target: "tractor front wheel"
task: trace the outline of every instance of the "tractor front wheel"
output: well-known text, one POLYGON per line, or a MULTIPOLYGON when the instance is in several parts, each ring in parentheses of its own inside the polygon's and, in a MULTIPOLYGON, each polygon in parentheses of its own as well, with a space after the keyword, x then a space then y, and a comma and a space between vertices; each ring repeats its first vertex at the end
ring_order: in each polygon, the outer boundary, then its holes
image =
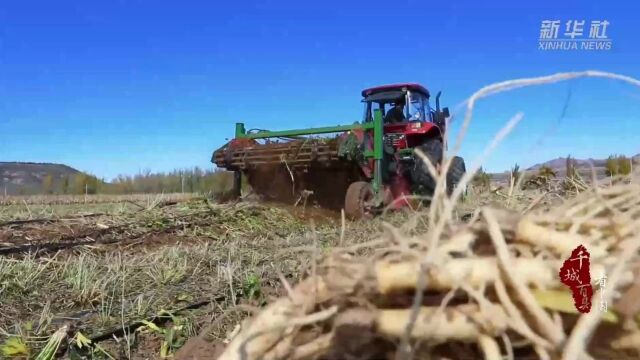
MULTIPOLYGON (((426 164, 421 157, 414 153, 414 165, 411 172, 412 181, 414 188, 414 193, 426 196, 430 196, 434 193, 436 185, 436 180, 431 175, 426 164)), ((443 145, 441 139, 429 139, 418 147, 424 154, 436 169, 441 162, 443 154, 443 145)))
POLYGON ((345 198, 345 215, 351 219, 358 219, 368 217, 371 213, 369 204, 374 197, 373 190, 369 182, 362 181, 358 181, 350 184, 347 190, 345 198))
MULTIPOLYGON (((460 156, 456 156, 452 158, 448 171, 447 176, 447 191, 448 195, 451 195, 456 187, 457 187, 461 179, 464 175, 466 171, 466 167, 463 158, 459 157, 460 156)), ((466 190, 462 195, 465 195, 466 190)))

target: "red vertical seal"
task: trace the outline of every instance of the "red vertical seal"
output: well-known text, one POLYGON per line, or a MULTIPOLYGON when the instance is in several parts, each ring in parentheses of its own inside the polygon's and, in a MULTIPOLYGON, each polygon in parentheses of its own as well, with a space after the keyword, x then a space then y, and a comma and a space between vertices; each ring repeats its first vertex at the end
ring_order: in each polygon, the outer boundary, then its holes
POLYGON ((561 282, 566 285, 571 289, 575 306, 578 311, 582 313, 587 313, 591 310, 593 291, 590 276, 590 256, 587 250, 584 246, 580 245, 573 250, 569 258, 565 260, 560 270, 559 274, 561 282))

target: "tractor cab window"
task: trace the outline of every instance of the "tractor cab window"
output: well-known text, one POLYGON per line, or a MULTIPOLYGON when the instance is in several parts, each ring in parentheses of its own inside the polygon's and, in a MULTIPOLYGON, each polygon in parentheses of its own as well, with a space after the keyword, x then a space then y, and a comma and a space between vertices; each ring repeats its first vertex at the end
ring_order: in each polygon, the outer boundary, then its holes
POLYGON ((409 109, 409 116, 408 121, 425 121, 429 120, 426 114, 425 107, 427 100, 425 96, 419 93, 410 93, 409 96, 410 99, 408 107, 409 109))
POLYGON ((388 110, 392 107, 392 104, 386 104, 382 102, 365 102, 365 105, 363 121, 368 122, 373 121, 373 116, 374 118, 375 111, 380 110, 383 118, 388 110))
MULTIPOLYGON (((431 114, 428 112, 429 108, 427 97, 423 94, 418 92, 414 93, 409 91, 405 93, 403 97, 405 104, 402 110, 402 116, 405 121, 420 121, 422 122, 431 120, 431 114)), ((398 98, 398 94, 395 92, 388 94, 382 94, 375 99, 372 99, 368 101, 363 101, 365 106, 363 118, 363 122, 368 122, 373 121, 374 113, 379 110, 383 118, 394 108, 395 102, 398 98)), ((400 117, 397 113, 394 117, 396 119, 400 117)))

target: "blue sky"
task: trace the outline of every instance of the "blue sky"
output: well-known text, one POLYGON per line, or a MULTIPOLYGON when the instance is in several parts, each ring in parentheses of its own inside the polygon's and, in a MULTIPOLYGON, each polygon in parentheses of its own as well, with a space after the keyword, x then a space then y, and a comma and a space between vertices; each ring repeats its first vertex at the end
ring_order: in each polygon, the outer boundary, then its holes
MULTIPOLYGON (((573 70, 598 69, 640 77, 640 27, 637 22, 640 3, 628 1, 449 2, 445 1, 323 1, 319 2, 249 1, 116 1, 98 2, 62 1, 5 1, 0 9, 0 161, 28 161, 64 163, 109 179, 121 173, 135 173, 142 169, 162 171, 191 166, 210 167, 211 152, 232 136, 235 121, 244 121, 248 127, 282 129, 351 123, 361 119, 360 89, 380 84, 409 81, 422 83, 433 91, 443 90, 442 102, 453 108, 481 86, 497 81, 573 70), (609 20, 607 34, 612 40, 611 51, 540 51, 537 45, 542 20, 586 20, 587 31, 590 20, 609 20)), ((480 102, 462 153, 471 161, 510 117, 521 110, 526 117, 484 166, 492 171, 505 170, 517 162, 525 166, 567 154, 581 158, 606 156, 612 153, 636 154, 640 152, 640 89, 608 80, 585 79, 506 93, 480 102), (560 119, 566 99, 570 99, 564 117, 560 119)))

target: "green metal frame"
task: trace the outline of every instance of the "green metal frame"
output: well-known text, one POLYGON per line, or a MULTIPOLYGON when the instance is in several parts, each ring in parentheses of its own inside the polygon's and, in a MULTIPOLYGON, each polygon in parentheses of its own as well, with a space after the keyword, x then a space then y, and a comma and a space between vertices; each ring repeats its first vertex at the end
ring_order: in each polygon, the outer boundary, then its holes
POLYGON ((261 139, 277 137, 288 137, 308 135, 334 133, 343 132, 358 129, 369 130, 373 130, 373 150, 364 152, 364 157, 375 159, 374 176, 372 184, 374 193, 378 195, 381 185, 382 177, 381 164, 383 153, 383 120, 381 112, 378 108, 374 113, 373 121, 362 124, 346 125, 327 127, 301 129, 278 131, 260 131, 256 133, 247 134, 243 123, 236 123, 235 134, 235 138, 254 139, 261 139))

